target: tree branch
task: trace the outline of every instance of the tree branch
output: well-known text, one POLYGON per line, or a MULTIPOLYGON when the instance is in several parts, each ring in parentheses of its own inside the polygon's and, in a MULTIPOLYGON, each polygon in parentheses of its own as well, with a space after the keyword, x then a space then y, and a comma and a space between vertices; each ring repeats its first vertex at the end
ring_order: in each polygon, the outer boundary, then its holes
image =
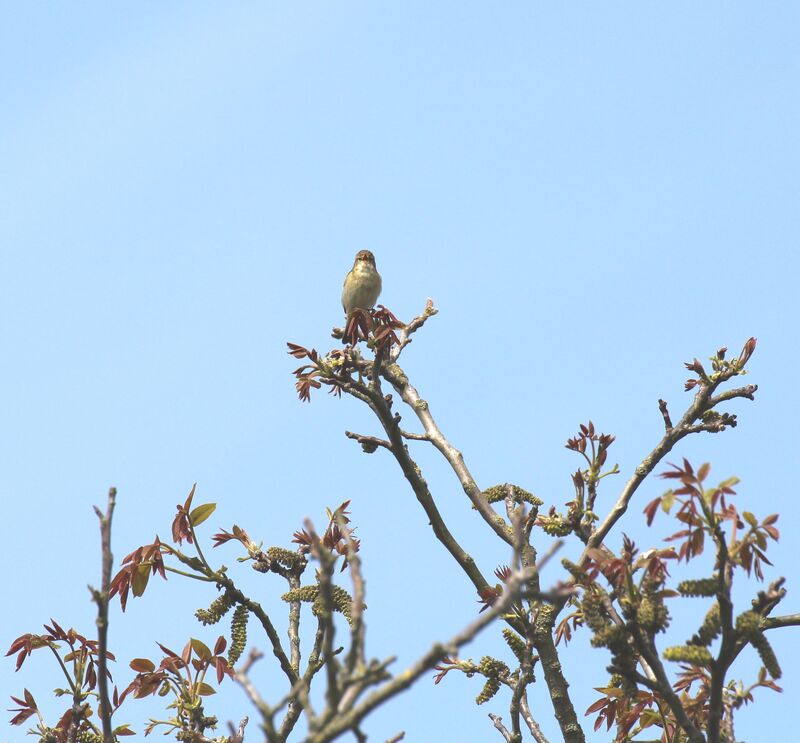
POLYGON ((533 575, 534 569, 527 568, 513 573, 506 584, 503 593, 489 610, 484 613, 445 643, 436 643, 421 657, 407 669, 372 693, 362 702, 351 710, 332 719, 320 730, 309 735, 305 743, 327 743, 343 733, 356 727, 367 714, 390 699, 411 686, 417 679, 446 657, 457 655, 459 648, 468 643, 482 630, 494 621, 497 616, 504 612, 517 596, 521 586, 533 575))
POLYGON ((114 739, 111 721, 112 710, 108 690, 108 671, 107 667, 108 653, 107 639, 108 631, 108 616, 109 596, 113 558, 111 550, 111 524, 116 501, 117 488, 111 487, 108 494, 107 507, 104 515, 95 505, 94 510, 100 522, 102 558, 102 568, 101 587, 99 591, 90 586, 89 590, 98 608, 96 623, 98 634, 98 672, 97 676, 99 700, 99 715, 101 719, 104 743, 112 743, 114 739))

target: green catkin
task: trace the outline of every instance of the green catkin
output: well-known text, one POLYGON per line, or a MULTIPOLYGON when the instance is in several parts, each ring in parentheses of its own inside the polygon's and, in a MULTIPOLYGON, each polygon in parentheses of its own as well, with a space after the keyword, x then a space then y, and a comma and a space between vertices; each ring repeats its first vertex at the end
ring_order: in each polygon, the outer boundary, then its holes
POLYGON ((700 666, 706 666, 712 662, 712 657, 710 652, 706 647, 695 645, 685 645, 666 648, 663 653, 664 659, 675 662, 682 662, 700 666))
POLYGON ((241 604, 236 607, 232 617, 231 624, 231 644, 229 648, 227 660, 230 666, 234 666, 238 661, 244 651, 247 641, 247 623, 249 616, 249 610, 245 605, 241 604))
POLYGON ((208 609, 198 609, 195 613, 196 618, 204 625, 216 624, 229 611, 234 602, 227 592, 217 597, 211 604, 208 609))
POLYGON ((721 628, 719 604, 715 602, 707 613, 701 626, 698 631, 691 639, 688 644, 690 645, 707 646, 720 634, 721 628))
POLYGON ((483 656, 478 666, 478 672, 487 677, 497 676, 497 677, 509 675, 509 667, 502 661, 489 656, 483 656))
POLYGON ((266 554, 268 558, 280 564, 289 569, 293 569, 303 564, 306 560, 305 556, 297 552, 280 547, 271 547, 266 550, 266 554))
MULTIPOLYGON (((543 504, 543 501, 538 497, 518 486, 512 484, 512 499, 517 502, 525 502, 537 508, 543 504)), ((486 499, 491 504, 501 502, 505 500, 508 494, 508 487, 504 484, 490 487, 482 493, 486 499)))
POLYGON ((519 662, 523 663, 527 655, 527 649, 525 641, 515 632, 507 627, 502 630, 503 638, 519 662))
POLYGON ((677 589, 681 595, 689 597, 707 597, 716 595, 719 584, 718 580, 714 578, 703 578, 705 579, 686 580, 679 583, 677 589))
POLYGON ((481 705, 493 698, 498 691, 501 685, 500 677, 489 677, 485 683, 481 691, 476 698, 476 704, 481 705))
POLYGON ((779 679, 782 673, 775 654, 767 639, 761 630, 761 617, 757 612, 748 611, 739 615, 736 620, 736 628, 756 649, 764 666, 772 678, 779 679))
POLYGON ((762 632, 758 631, 748 638, 750 642, 756 649, 766 670, 773 679, 780 679, 782 672, 773 649, 762 632))

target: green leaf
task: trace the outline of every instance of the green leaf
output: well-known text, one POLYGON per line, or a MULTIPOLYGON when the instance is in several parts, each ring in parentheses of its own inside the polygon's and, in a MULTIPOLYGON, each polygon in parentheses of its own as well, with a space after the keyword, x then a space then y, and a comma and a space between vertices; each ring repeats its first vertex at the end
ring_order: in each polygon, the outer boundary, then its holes
POLYGON ((206 503, 208 504, 203 504, 193 509, 189 515, 190 522, 194 528, 209 518, 216 508, 216 503, 206 503))
POLYGON ((660 506, 663 512, 668 513, 673 505, 675 500, 674 492, 671 488, 663 494, 660 506))
POLYGON ((210 650, 203 642, 198 639, 193 638, 190 640, 192 648, 196 654, 201 660, 205 660, 210 659, 212 655, 210 650))
POLYGON ((197 688, 197 693, 201 696, 209 696, 214 694, 217 692, 210 685, 205 683, 201 683, 197 688))
POLYGON ((752 527, 755 527, 759 524, 754 514, 748 511, 743 511, 742 515, 745 521, 752 527))
POLYGON ((149 580, 150 572, 150 565, 145 563, 137 566, 132 578, 131 584, 133 594, 136 598, 142 596, 149 580))

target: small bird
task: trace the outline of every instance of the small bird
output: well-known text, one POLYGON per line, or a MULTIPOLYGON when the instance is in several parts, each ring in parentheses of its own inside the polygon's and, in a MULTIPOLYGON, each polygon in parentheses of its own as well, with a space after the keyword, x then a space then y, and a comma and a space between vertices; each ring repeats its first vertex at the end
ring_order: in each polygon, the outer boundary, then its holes
POLYGON ((373 308, 380 294, 382 286, 381 276, 377 271, 374 255, 369 250, 361 250, 356 254, 353 267, 345 278, 342 293, 342 303, 348 322, 354 310, 360 309, 368 311, 373 308))

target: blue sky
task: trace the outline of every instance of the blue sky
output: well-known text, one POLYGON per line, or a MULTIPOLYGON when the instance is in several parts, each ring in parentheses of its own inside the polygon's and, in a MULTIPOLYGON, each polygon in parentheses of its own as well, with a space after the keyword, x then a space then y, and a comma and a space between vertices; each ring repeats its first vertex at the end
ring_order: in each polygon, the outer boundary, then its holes
MULTIPOLYGON (((385 282, 381 301, 406 320, 432 297, 441 310, 404 354, 407 371, 482 486, 515 481, 559 508, 569 498, 575 459, 562 444, 588 418, 618 437, 610 455, 627 475, 661 435, 657 398, 666 397, 675 416, 687 403, 682 362, 759 337, 749 380, 761 386, 755 403, 732 404, 739 428, 683 442, 673 456, 713 462, 712 477, 741 476, 740 504, 760 515, 780 511, 783 540, 769 552, 790 590, 783 612, 797 611, 800 574, 791 544, 800 511, 794 494, 798 259, 800 11, 792 4, 540 4, 414 3, 277 4, 139 3, 135 8, 88 2, 67 7, 38 3, 6 4, 0 13, 0 319, 4 347, 0 483, 6 604, 0 634, 4 643, 50 619, 90 632, 94 618, 85 583, 97 581, 99 562, 93 504, 103 503, 109 484, 120 489, 113 544, 117 558, 168 529, 174 507, 197 481, 199 500, 219 503, 205 533, 238 523, 266 545, 285 544, 306 515, 322 522, 325 507, 349 498, 364 547, 371 655, 399 654, 398 669, 474 617, 473 591, 438 545, 395 463, 380 452, 367 458, 342 432, 376 433, 376 423, 353 401, 317 396, 309 406, 295 400, 286 340, 327 349, 330 327, 340 322, 340 285, 357 249, 372 249, 385 282)), ((475 709, 478 682, 450 677, 436 688, 427 679, 365 725, 376 741, 406 729, 408 740, 499 740, 485 714, 507 710, 506 700, 475 709)), ((127 679, 126 660, 153 652, 155 639, 179 648, 189 634, 214 639, 191 615, 214 597, 172 578, 112 617, 111 643, 121 660, 117 678, 127 679)), ((444 463, 420 446, 414 450, 444 513, 486 573, 509 558, 477 521, 444 463)), ((764 691, 739 717, 737 735, 747 742, 781 734, 789 719, 784 704, 800 693, 796 629, 769 635, 785 670, 783 696, 764 691)), ((606 680, 606 657, 578 641, 563 659, 581 712, 606 680)), ((0 668, 0 697, 31 688, 44 706, 57 677, 49 662, 34 657, 18 675, 9 659, 0 668)), ((655 479, 645 485, 621 527, 644 546, 669 533, 663 521, 647 532, 639 508, 665 488, 655 479)), ((243 581, 280 617, 279 586, 240 569, 243 581)), ((219 701, 227 716, 238 719, 250 707, 232 688, 219 701)), ((463 655, 502 652, 491 629, 463 655)), ((541 689, 531 702, 546 732, 555 735, 541 689)), ((599 509, 610 507, 622 478, 601 490, 599 509)), ((129 707, 135 728, 154 708, 129 707)), ((754 654, 737 667, 746 679, 757 668, 754 654)), ((7 730, 0 740, 23 741, 22 730, 7 730)), ((271 689, 266 662, 258 680, 271 689)), ((236 565, 232 549, 217 559, 236 565)))

